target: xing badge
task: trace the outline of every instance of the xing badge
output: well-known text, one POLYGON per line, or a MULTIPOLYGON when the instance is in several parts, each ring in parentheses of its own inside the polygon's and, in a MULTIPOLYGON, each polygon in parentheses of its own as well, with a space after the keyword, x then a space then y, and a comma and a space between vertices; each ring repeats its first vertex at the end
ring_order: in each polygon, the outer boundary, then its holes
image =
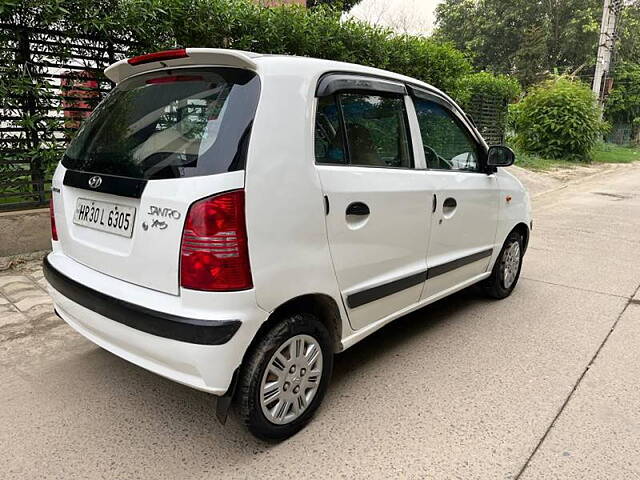
POLYGON ((159 219, 154 219, 151 224, 150 226, 146 221, 142 223, 142 227, 144 231, 148 231, 149 228, 155 229, 164 230, 168 227, 168 225, 165 221, 157 220, 159 219))
POLYGON ((168 224, 166 222, 162 221, 156 219, 155 221, 154 219, 151 225, 151 228, 156 228, 161 230, 165 230, 168 226, 168 224))

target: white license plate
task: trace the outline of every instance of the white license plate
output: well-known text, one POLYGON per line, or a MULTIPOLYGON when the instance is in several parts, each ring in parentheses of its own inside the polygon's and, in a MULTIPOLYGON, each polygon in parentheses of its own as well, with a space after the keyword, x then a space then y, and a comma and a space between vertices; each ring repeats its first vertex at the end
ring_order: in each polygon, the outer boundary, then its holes
POLYGON ((78 225, 130 238, 133 232, 133 228, 136 211, 134 207, 82 198, 78 198, 76 205, 73 222, 78 225))

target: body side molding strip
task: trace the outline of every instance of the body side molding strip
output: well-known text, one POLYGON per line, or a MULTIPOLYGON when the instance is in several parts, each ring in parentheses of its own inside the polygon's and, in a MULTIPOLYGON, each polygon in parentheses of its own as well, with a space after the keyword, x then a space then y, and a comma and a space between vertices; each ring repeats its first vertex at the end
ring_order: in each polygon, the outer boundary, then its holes
POLYGON ((429 268, 428 271, 427 280, 443 274, 471 263, 475 262, 484 258, 489 257, 493 254, 493 249, 487 249, 446 263, 429 268))
POLYGON ((425 271, 406 277, 375 287, 351 294, 347 298, 347 303, 350 308, 355 308, 387 296, 401 291, 424 282, 427 278, 428 271, 425 271))
POLYGON ((380 299, 419 284, 430 279, 477 261, 489 257, 493 254, 493 249, 488 249, 439 265, 429 268, 426 270, 391 282, 354 293, 347 296, 347 304, 350 309, 355 308, 380 299))

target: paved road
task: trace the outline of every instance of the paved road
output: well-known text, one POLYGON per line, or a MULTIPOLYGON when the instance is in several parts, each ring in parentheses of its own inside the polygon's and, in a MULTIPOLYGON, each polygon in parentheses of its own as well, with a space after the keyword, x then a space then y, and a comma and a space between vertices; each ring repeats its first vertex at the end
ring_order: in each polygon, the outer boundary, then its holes
POLYGON ((507 301, 490 301, 469 290, 399 320, 337 358, 334 378, 323 408, 309 427, 291 440, 275 445, 254 440, 233 419, 223 428, 213 417, 214 400, 207 395, 173 383, 131 365, 89 343, 54 318, 38 282, 41 277, 35 266, 0 277, 0 363, 0 468, 3 478, 279 478, 299 475, 308 478, 636 478, 640 475, 640 250, 640 165, 634 165, 535 199, 535 229, 518 290, 507 301))

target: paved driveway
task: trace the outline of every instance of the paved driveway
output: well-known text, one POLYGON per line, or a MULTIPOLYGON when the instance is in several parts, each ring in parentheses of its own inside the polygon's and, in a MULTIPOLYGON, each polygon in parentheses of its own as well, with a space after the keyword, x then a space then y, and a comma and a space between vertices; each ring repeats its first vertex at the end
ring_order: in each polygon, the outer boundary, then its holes
POLYGON ((52 314, 36 264, 0 276, 0 471, 4 478, 278 478, 296 475, 308 478, 640 478, 640 252, 640 165, 633 165, 535 199, 535 230, 518 288, 508 300, 490 301, 468 290, 403 318, 337 357, 334 378, 323 407, 310 427, 291 439, 275 446, 252 439, 233 418, 224 428, 213 418, 214 398, 173 383, 131 365, 82 339, 52 314))

